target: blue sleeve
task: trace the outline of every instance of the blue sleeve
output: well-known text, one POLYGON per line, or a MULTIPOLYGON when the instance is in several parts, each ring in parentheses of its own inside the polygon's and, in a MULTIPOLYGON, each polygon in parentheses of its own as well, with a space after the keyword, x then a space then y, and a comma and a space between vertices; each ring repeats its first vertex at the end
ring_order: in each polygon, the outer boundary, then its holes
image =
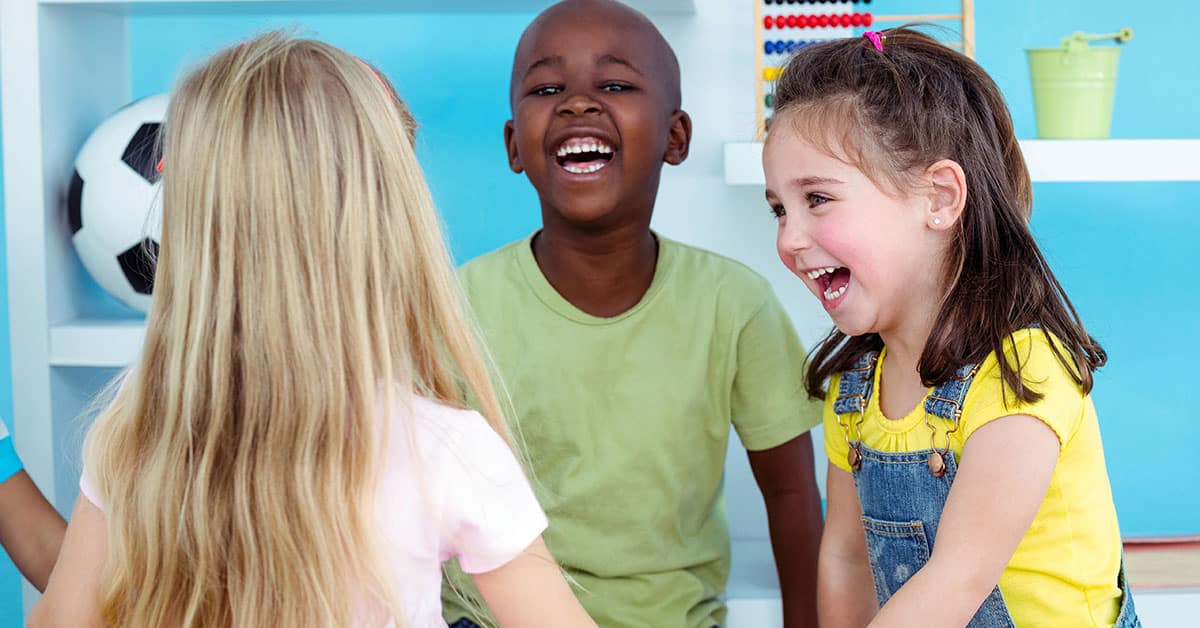
POLYGON ((5 437, 0 440, 0 482, 6 481, 23 468, 23 464, 17 455, 10 437, 5 437))

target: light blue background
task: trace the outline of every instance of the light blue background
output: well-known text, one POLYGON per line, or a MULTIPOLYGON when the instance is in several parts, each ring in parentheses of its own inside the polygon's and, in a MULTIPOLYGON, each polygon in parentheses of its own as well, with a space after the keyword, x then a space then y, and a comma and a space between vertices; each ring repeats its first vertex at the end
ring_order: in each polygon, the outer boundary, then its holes
MULTIPOLYGON (((1131 535, 1200 533, 1200 473, 1194 449, 1200 441, 1199 398, 1190 382, 1190 349, 1200 341, 1200 284, 1193 273, 1200 265, 1200 183, 1141 183, 1137 184, 1036 184, 1033 226, 1052 265, 1090 329, 1109 351, 1111 362, 1098 376, 1094 397, 1101 416, 1110 474, 1124 533, 1131 535)), ((538 224, 536 197, 524 179, 507 171, 500 130, 508 115, 508 71, 514 44, 531 14, 392 15, 301 15, 269 20, 246 14, 184 17, 170 14, 132 17, 130 25, 134 97, 167 90, 180 71, 223 44, 274 27, 295 26, 376 63, 391 77, 421 123, 419 153, 446 224, 454 257, 462 262, 532 231, 538 224)), ((1137 3, 1114 0, 977 0, 977 58, 997 81, 1008 98, 1020 138, 1035 136, 1030 88, 1023 48, 1052 46, 1072 31, 1111 32, 1130 25, 1136 36, 1123 52, 1113 128, 1116 138, 1200 138, 1200 119, 1195 115, 1200 87, 1192 25, 1200 21, 1200 5, 1162 0, 1137 3)), ((6 275, 0 272, 0 410, 11 426, 11 380, 6 275)), ((20 626, 19 576, 5 557, 0 559, 0 626, 20 626)), ((957 1, 882 0, 869 6, 874 13, 956 12, 957 1)))

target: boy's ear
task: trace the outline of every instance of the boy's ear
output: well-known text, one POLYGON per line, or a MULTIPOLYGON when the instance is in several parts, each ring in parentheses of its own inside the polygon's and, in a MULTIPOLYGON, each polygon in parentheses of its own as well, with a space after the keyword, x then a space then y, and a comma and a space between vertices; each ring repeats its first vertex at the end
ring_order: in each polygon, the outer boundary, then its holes
POLYGON ((671 116, 667 148, 663 158, 664 162, 671 165, 678 165, 685 161, 689 153, 690 142, 692 135, 692 125, 689 114, 682 110, 678 110, 671 116))
POLYGON ((939 231, 948 229, 960 219, 966 203, 968 191, 963 169, 957 162, 947 159, 942 159, 928 167, 925 172, 925 178, 930 190, 929 198, 930 202, 927 223, 930 228, 939 231))
POLYGON ((524 169, 519 156, 515 139, 515 131, 513 122, 510 118, 504 125, 504 140, 510 168, 515 173, 520 174, 524 169))

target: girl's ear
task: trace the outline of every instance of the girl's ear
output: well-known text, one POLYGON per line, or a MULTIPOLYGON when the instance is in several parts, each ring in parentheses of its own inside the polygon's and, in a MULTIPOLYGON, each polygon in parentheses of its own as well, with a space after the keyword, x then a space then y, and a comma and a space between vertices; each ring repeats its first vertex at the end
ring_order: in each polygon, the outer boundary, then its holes
POLYGON ((927 224, 931 229, 938 230, 950 229, 960 218, 964 209, 968 191, 964 172, 961 166, 953 160, 943 159, 929 166, 923 175, 928 185, 930 202, 928 210, 927 224))

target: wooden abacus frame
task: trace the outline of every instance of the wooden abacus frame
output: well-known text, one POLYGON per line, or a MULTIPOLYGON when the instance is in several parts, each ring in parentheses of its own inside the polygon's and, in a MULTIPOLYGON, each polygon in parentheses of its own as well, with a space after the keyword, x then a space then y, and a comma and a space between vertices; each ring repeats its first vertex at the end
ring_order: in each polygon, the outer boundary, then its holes
MULTIPOLYGON (((959 48, 967 57, 974 58, 975 48, 975 39, 974 0, 961 0, 961 9, 959 14, 921 14, 871 15, 873 23, 898 24, 920 22, 959 21, 961 26, 961 41, 947 42, 948 46, 959 48)), ((764 82, 765 58, 764 43, 763 0, 754 0, 755 59, 756 139, 762 142, 766 133, 766 112, 764 82)))

